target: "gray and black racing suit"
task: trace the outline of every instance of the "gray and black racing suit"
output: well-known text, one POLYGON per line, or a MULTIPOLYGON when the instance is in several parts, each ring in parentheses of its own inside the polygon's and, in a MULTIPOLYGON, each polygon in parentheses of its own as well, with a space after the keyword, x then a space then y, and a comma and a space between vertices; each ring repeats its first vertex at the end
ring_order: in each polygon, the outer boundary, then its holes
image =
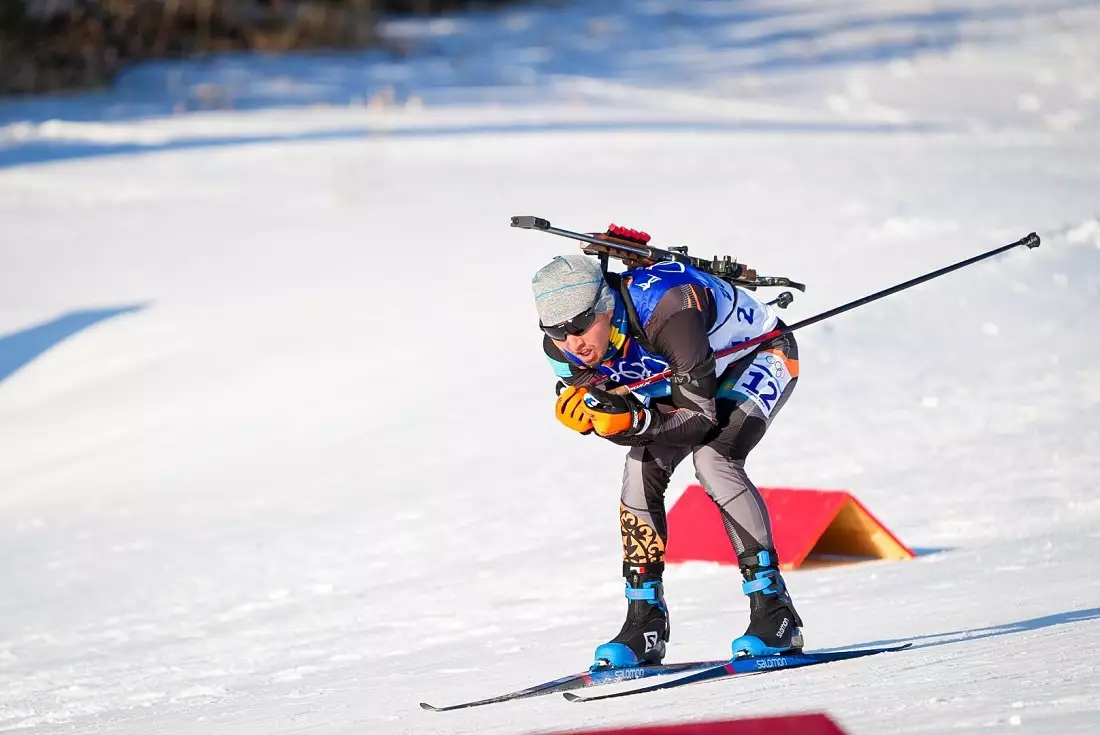
MULTIPOLYGON (((665 357, 674 374, 670 395, 650 400, 649 407, 659 410, 658 419, 641 435, 611 441, 630 446, 623 476, 620 512, 624 568, 642 565, 663 566, 667 534, 665 493, 676 465, 692 453, 697 478, 720 509, 732 546, 737 554, 773 547, 769 516, 763 500, 745 470, 745 461, 793 390, 798 376, 797 342, 789 333, 772 340, 726 366, 718 376, 710 337, 718 317, 711 292, 694 284, 682 284, 666 290, 639 326, 652 353, 665 357)), ((543 350, 555 365, 569 365, 569 375, 559 375, 567 384, 581 386, 601 382, 605 376, 598 369, 578 366, 547 337, 543 350)))

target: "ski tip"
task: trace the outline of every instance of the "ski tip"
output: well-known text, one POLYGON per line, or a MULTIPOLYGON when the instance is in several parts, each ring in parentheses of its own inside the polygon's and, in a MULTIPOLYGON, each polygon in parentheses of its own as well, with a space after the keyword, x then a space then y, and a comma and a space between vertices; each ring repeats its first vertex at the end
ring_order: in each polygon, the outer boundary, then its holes
POLYGON ((883 652, 895 652, 907 649, 913 646, 913 642, 907 642, 883 647, 878 651, 883 652))
POLYGON ((583 701, 586 699, 571 692, 563 692, 562 694, 564 698, 568 701, 573 702, 578 702, 583 701))
POLYGON ((425 702, 420 702, 419 705, 421 708, 427 711, 441 711, 438 707, 431 705, 425 702))

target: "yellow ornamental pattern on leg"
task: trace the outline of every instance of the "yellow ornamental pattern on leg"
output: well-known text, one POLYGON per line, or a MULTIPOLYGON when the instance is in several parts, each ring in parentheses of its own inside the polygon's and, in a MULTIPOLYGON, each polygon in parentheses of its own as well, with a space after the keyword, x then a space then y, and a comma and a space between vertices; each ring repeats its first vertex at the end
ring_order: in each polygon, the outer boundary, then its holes
POLYGON ((639 564, 664 562, 665 544, 655 528, 621 504, 620 509, 620 523, 622 536, 624 560, 629 564, 639 564))

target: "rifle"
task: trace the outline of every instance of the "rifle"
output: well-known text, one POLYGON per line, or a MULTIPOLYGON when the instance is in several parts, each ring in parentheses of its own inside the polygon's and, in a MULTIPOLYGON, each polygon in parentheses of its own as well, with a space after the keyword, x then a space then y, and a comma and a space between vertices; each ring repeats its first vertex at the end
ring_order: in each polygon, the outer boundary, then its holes
MULTIPOLYGON (((715 257, 709 260, 688 255, 688 246, 673 246, 666 250, 649 245, 650 236, 646 233, 613 225, 604 233, 585 234, 553 227, 547 219, 531 216, 512 216, 511 227, 541 231, 579 241, 584 253, 599 257, 602 269, 607 272, 609 259, 614 258, 621 261, 629 268, 643 267, 670 261, 680 262, 726 281, 736 286, 751 290, 761 287, 789 287, 805 292, 807 286, 785 277, 758 276, 756 272, 729 256, 715 257)), ((793 295, 788 292, 783 294, 773 302, 785 309, 793 300, 793 295)))

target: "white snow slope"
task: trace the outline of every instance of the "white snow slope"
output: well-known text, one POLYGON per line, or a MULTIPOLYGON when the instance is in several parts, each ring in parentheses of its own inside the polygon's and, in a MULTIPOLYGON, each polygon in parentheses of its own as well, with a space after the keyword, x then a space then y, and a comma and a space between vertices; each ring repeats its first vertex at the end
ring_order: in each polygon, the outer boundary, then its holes
MULTIPOLYGON (((0 106, 0 350, 27 349, 24 331, 82 310, 140 307, 75 333, 0 381, 0 731, 91 734, 218 733, 524 733, 825 710, 852 733, 1100 732, 1100 89, 1100 3, 1045 0, 633 2, 622 0, 391 24, 410 55, 153 65, 130 76, 113 92, 0 106), (705 256, 720 252, 810 284, 787 314, 789 322, 1037 231, 1043 247, 1012 252, 800 332, 802 380, 748 466, 758 484, 849 489, 922 556, 916 559, 790 573, 811 649, 914 640, 911 652, 581 706, 554 696, 439 715, 417 707, 491 695, 585 668, 594 646, 617 632, 623 611, 617 515, 622 449, 559 427, 528 284, 534 269, 574 243, 507 227, 510 214, 534 214, 579 231, 622 222, 705 256), (170 113, 198 98, 247 109, 170 113)), ((748 619, 736 569, 692 563, 667 570, 674 660, 721 657, 748 619)), ((694 479, 685 465, 673 479, 669 503, 694 479)))

